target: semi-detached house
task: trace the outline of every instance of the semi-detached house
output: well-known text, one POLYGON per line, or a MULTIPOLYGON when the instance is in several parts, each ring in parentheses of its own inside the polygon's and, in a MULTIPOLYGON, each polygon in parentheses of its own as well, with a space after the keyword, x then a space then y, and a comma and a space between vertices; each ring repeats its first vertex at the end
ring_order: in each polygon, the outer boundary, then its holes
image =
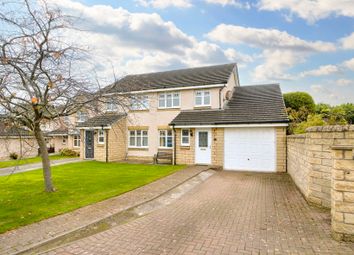
POLYGON ((240 86, 237 67, 236 63, 221 65, 135 75, 128 75, 104 90, 107 95, 122 95, 129 94, 131 99, 129 111, 124 112, 110 102, 107 103, 107 113, 92 118, 78 126, 81 130, 82 143, 81 150, 81 157, 87 159, 94 159, 102 161, 137 160, 152 161, 154 156, 160 151, 170 151, 173 156, 173 162, 177 164, 204 164, 220 166, 228 170, 262 171, 269 172, 285 172, 286 146, 286 128, 288 120, 280 87, 276 84, 264 85, 240 86))

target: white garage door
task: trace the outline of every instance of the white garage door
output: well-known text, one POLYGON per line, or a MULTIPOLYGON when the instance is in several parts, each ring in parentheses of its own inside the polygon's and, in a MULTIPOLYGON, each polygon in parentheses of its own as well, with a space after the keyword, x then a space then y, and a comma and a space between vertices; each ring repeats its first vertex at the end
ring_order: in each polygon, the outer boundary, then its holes
POLYGON ((225 128, 224 155, 224 169, 227 170, 252 171, 271 172, 275 172, 276 150, 275 128, 247 128, 225 128))

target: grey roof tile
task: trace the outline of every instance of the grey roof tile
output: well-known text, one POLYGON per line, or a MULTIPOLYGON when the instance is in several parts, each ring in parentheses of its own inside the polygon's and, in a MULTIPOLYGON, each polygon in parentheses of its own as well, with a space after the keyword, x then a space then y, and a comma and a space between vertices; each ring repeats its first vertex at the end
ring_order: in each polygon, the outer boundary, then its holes
POLYGON ((236 87, 231 98, 225 108, 221 110, 203 110, 183 111, 170 123, 174 125, 186 125, 235 124, 269 123, 283 123, 289 121, 286 111, 281 91, 279 85, 275 84, 269 85, 257 85, 236 87))
POLYGON ((103 93, 125 92, 147 90, 169 88, 173 88, 220 84, 226 84, 234 68, 236 68, 236 63, 232 64, 228 64, 184 69, 170 71, 133 75, 128 75, 115 83, 103 89, 103 93))
POLYGON ((77 125, 78 128, 83 127, 99 127, 104 126, 102 127, 108 126, 112 124, 125 117, 127 115, 123 114, 111 113, 107 113, 105 114, 99 115, 89 119, 86 121, 77 125))

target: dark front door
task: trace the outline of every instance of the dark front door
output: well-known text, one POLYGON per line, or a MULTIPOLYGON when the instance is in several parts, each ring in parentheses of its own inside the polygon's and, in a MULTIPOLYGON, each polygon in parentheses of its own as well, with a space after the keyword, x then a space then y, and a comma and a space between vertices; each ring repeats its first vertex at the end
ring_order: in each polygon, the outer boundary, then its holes
POLYGON ((90 158, 94 158, 94 131, 88 130, 86 130, 85 137, 85 158, 89 159, 90 158))

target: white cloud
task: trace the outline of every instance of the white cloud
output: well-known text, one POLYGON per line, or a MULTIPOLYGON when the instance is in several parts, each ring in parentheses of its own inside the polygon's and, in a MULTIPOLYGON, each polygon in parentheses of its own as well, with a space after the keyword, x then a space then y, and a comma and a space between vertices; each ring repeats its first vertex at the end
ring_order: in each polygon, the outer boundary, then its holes
POLYGON ((342 87, 344 87, 354 84, 354 81, 353 80, 345 79, 339 79, 336 81, 336 85, 342 87))
POLYGON ((346 61, 343 62, 343 65, 347 68, 354 71, 354 58, 350 59, 346 61))
POLYGON ((246 27, 232 25, 220 24, 210 32, 206 36, 212 40, 224 43, 239 45, 240 44, 260 49, 262 50, 261 58, 263 58, 264 62, 256 67, 252 77, 253 77, 254 81, 272 81, 281 79, 284 80, 294 79, 291 75, 287 74, 288 69, 292 68, 293 66, 306 60, 306 58, 310 53, 321 52, 331 52, 336 50, 335 44, 321 41, 308 41, 292 35, 286 32, 275 29, 269 29, 246 27))
POLYGON ((82 44, 90 46, 92 50, 91 54, 92 58, 91 62, 95 63, 96 71, 99 72, 101 77, 105 77, 112 76, 112 66, 118 76, 133 73, 156 71, 192 66, 237 62, 244 63, 250 61, 252 57, 236 52, 235 50, 225 49, 216 44, 205 41, 199 41, 194 37, 188 35, 182 31, 172 22, 163 20, 160 15, 154 13, 150 14, 146 13, 133 13, 121 8, 116 8, 106 5, 98 5, 88 6, 72 0, 65 0, 59 1, 49 0, 57 4, 63 9, 65 13, 76 15, 80 14, 80 22, 79 27, 84 29, 68 34, 72 41, 80 41, 82 44))
POLYGON ((323 65, 316 69, 311 70, 302 72, 301 75, 302 77, 309 76, 322 76, 334 74, 339 72, 339 68, 335 65, 323 65))
POLYGON ((321 41, 306 41, 304 40, 289 34, 287 32, 274 29, 267 29, 247 27, 232 25, 220 24, 210 32, 207 35, 210 39, 221 42, 226 43, 241 44, 241 43, 255 47, 262 48, 272 48, 277 49, 281 48, 284 49, 302 51, 319 51, 323 52, 335 50, 335 44, 321 41))
POLYGON ((233 6, 239 8, 244 8, 248 9, 250 8, 250 4, 248 2, 242 3, 241 1, 235 0, 205 0, 206 3, 212 4, 216 4, 224 6, 233 6))
POLYGON ((354 17, 354 5, 352 0, 294 0, 288 0, 284 1, 278 0, 260 0, 257 7, 261 10, 272 11, 279 11, 286 10, 290 12, 290 14, 295 14, 299 17, 303 19, 308 21, 309 23, 313 23, 321 19, 326 18, 330 16, 339 16, 354 17))
POLYGON ((160 9, 164 9, 169 7, 188 8, 192 7, 192 4, 190 0, 136 0, 137 3, 145 7, 151 7, 160 9))
MULTIPOLYGON (((346 37, 340 39, 341 44, 343 49, 350 50, 354 49, 354 31, 352 34, 346 37)), ((354 3, 353 4, 354 6, 354 3)))

